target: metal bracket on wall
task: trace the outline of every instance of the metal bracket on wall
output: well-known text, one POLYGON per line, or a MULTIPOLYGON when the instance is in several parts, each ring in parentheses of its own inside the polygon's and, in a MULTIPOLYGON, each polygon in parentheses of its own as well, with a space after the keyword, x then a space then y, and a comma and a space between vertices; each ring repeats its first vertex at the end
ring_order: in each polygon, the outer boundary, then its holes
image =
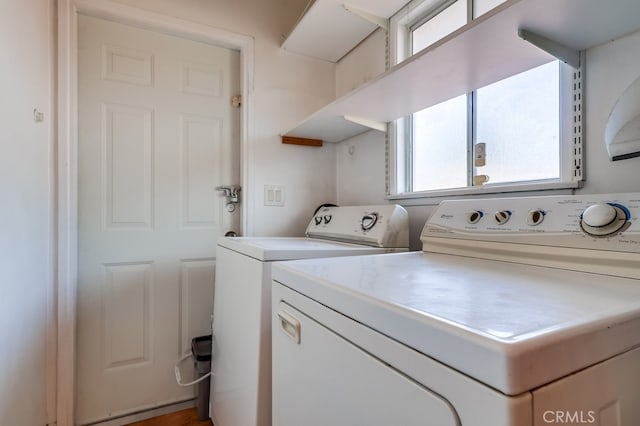
MULTIPOLYGON (((572 83, 573 93, 573 104, 572 109, 573 113, 572 128, 573 150, 573 173, 572 180, 577 182, 584 181, 583 168, 583 163, 584 159, 583 154, 583 103, 584 99, 583 94, 584 68, 580 67, 573 72, 573 79, 572 83)), ((584 51, 580 54, 584 57, 584 51)))
POLYGON ((382 132, 387 132, 387 123, 353 116, 346 115, 342 117, 347 121, 375 130, 382 132))
POLYGON ((532 32, 524 29, 519 29, 518 32, 519 37, 546 52, 577 70, 580 68, 581 64, 580 55, 580 51, 568 47, 532 32))
POLYGON ((385 30, 388 30, 389 26, 389 20, 376 15, 369 12, 365 10, 352 6, 348 4, 343 4, 344 9, 372 23, 385 30))

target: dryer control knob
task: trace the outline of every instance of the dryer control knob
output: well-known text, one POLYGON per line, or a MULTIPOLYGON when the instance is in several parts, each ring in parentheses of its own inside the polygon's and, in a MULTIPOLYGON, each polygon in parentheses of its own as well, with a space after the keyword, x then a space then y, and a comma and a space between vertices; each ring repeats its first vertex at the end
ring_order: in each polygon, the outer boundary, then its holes
POLYGON ((503 211, 499 211, 494 214, 494 218, 495 222, 499 225, 502 225, 508 222, 511 216, 511 211, 507 210, 501 210, 503 211))
POLYGON ((582 220, 585 225, 592 227, 606 227, 615 221, 617 217, 617 211, 611 204, 595 204, 586 208, 582 215, 582 220))
POLYGON ((580 226, 585 233, 594 236, 607 236, 613 234, 623 228, 630 218, 630 212, 625 206, 615 203, 599 203, 590 206, 583 212, 580 218, 580 226))

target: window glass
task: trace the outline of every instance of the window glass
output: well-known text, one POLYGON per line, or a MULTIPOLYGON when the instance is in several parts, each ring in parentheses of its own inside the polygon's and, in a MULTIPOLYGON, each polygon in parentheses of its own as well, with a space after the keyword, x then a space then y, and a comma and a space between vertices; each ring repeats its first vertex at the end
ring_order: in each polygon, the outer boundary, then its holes
POLYGON ((560 131, 559 114, 559 62, 555 61, 477 90, 476 104, 477 106, 476 141, 486 143, 486 166, 478 168, 476 173, 489 175, 489 183, 498 183, 559 178, 559 135, 560 131))
POLYGON ((474 0, 473 5, 474 3, 474 11, 473 15, 475 19, 506 1, 507 0, 474 0))
POLYGON ((416 26, 412 32, 412 53, 414 54, 428 46, 434 43, 466 24, 467 20, 467 0, 458 0, 427 21, 416 26))
POLYGON ((467 100, 467 96, 463 95, 413 114, 412 127, 414 137, 412 165, 413 191, 420 191, 463 187, 467 186, 467 100))

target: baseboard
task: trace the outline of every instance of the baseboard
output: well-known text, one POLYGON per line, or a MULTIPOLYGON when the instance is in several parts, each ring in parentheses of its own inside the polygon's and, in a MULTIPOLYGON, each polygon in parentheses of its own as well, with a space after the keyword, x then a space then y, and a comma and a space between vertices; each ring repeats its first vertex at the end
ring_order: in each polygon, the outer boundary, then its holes
POLYGON ((145 410, 115 418, 111 418, 107 420, 91 423, 85 426, 120 426, 135 422, 141 421, 178 411, 195 407, 195 399, 191 399, 184 401, 170 404, 145 410))

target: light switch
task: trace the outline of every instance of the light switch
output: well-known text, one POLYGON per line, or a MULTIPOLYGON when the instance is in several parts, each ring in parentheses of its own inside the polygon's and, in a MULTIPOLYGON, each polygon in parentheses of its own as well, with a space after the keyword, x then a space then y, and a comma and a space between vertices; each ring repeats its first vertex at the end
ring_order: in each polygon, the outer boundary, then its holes
POLYGON ((285 197, 284 196, 284 186, 278 185, 264 185, 264 206, 284 206, 285 197))

